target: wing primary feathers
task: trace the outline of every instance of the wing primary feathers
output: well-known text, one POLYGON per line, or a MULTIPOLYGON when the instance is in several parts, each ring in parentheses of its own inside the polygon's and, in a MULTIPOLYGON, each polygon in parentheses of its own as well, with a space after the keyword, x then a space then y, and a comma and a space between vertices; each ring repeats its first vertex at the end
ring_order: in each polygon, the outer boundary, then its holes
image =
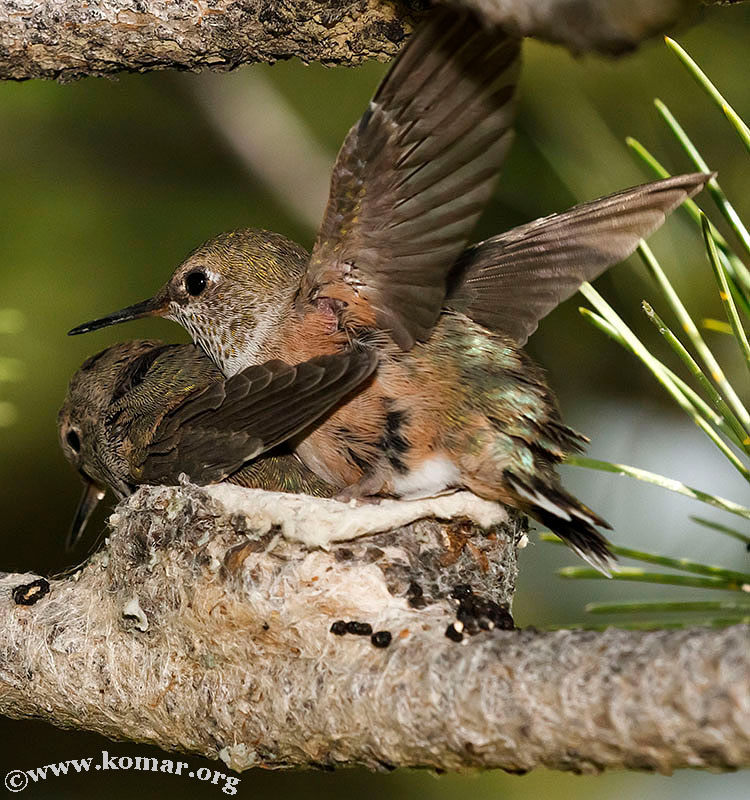
POLYGON ((373 350, 351 350, 340 354, 317 357, 293 367, 278 360, 251 367, 226 380, 218 382, 191 396, 165 416, 155 432, 143 465, 141 478, 143 482, 156 483, 175 481, 181 472, 187 473, 199 484, 219 481, 238 470, 248 461, 308 427, 366 380, 376 367, 378 354, 373 350))
POLYGON ((523 225, 468 248, 458 261, 452 275, 447 305, 463 312, 485 327, 511 335, 519 344, 524 344, 537 327, 540 320, 560 303, 574 294, 584 281, 591 281, 611 266, 623 260, 635 250, 639 242, 659 228, 674 209, 701 190, 712 175, 697 173, 673 177, 637 186, 523 225))
POLYGON ((333 172, 328 205, 299 296, 309 301, 323 296, 341 301, 340 325, 354 329, 376 327, 387 331, 404 351, 428 337, 441 312, 451 267, 464 249, 476 221, 491 194, 497 174, 510 144, 521 41, 497 28, 486 28, 470 13, 441 8, 419 28, 399 54, 360 121, 352 127, 342 147, 333 172))

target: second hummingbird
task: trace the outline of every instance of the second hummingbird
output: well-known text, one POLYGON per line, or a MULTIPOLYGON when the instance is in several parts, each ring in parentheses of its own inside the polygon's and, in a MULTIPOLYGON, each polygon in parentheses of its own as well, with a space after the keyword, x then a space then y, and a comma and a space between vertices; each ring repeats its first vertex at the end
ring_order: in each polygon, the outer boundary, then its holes
POLYGON ((187 472, 195 483, 206 484, 224 480, 248 487, 329 496, 334 491, 293 456, 279 453, 277 446, 306 428, 369 377, 376 365, 377 355, 372 351, 359 351, 315 358, 293 367, 277 360, 251 367, 227 379, 195 345, 168 345, 152 340, 135 340, 115 345, 87 359, 71 379, 65 401, 58 415, 58 434, 64 455, 83 479, 84 491, 68 537, 67 546, 72 547, 83 532, 88 519, 109 486, 119 499, 131 494, 141 484, 176 484, 181 474, 187 472))
POLYGON ((465 487, 481 497, 518 507, 553 530, 590 563, 606 572, 612 554, 597 526, 609 527, 601 518, 562 488, 554 467, 585 440, 564 424, 542 372, 521 349, 541 318, 588 281, 633 252, 640 239, 655 231, 674 208, 701 189, 708 175, 686 175, 637 187, 519 227, 467 249, 470 233, 489 196, 510 142, 520 50, 518 38, 480 25, 471 15, 448 9, 436 11, 403 48, 366 111, 346 136, 333 172, 329 202, 312 254, 278 234, 253 229, 224 233, 193 251, 155 297, 70 331, 80 333, 142 316, 162 316, 180 322, 226 376, 269 357, 296 362, 321 354, 343 352, 354 345, 379 351, 379 364, 373 379, 294 446, 306 466, 350 497, 382 494, 414 499, 465 487))

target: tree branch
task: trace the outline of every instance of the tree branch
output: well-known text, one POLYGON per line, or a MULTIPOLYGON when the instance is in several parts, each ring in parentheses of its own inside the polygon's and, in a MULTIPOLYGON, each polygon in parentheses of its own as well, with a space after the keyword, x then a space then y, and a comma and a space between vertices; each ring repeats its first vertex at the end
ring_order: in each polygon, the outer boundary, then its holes
POLYGON ((370 0, 314 2, 310 0, 90 0, 1 0, 0 5, 0 77, 7 79, 50 78, 68 80, 87 75, 104 75, 120 71, 230 69, 245 63, 269 62, 297 56, 303 60, 355 64, 371 58, 386 58, 394 54, 415 20, 407 5, 370 0))
POLYGON ((230 767, 364 764, 371 767, 416 765, 447 769, 474 766, 523 771, 539 765, 578 771, 625 767, 667 772, 684 766, 729 769, 750 763, 750 627, 647 632, 513 631, 503 607, 511 599, 516 577, 516 546, 524 535, 518 520, 502 521, 496 506, 458 494, 419 505, 385 501, 381 506, 352 508, 330 501, 220 487, 144 488, 117 509, 108 545, 74 576, 30 585, 36 576, 6 575, 0 579, 0 714, 41 717, 59 726, 91 729, 106 735, 224 759, 230 767), (331 531, 359 534, 372 525, 398 524, 428 512, 466 514, 496 524, 487 535, 468 523, 427 520, 322 550, 310 550, 284 537, 326 542, 331 531), (340 620, 368 623, 379 636, 331 633, 332 624, 340 620))
MULTIPOLYGON (((292 57, 329 64, 356 64, 373 57, 382 60, 392 57, 428 6, 418 0, 174 0, 0 0, 0 79, 54 78, 67 81, 86 75, 105 75, 122 71, 232 69, 244 63, 271 62, 292 57)), ((634 48, 641 40, 694 18, 700 0, 544 0, 452 0, 453 4, 468 6, 489 22, 506 25, 524 34, 563 44, 578 52, 590 51, 617 54, 634 48)), ((703 0, 706 5, 720 0, 703 0)))

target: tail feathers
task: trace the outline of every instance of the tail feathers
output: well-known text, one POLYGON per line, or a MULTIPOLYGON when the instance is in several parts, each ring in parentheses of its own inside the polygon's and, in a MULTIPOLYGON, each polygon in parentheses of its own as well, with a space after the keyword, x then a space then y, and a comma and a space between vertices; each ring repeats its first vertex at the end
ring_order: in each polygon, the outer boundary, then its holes
POLYGON ((583 559, 609 578, 617 560, 610 549, 608 540, 593 526, 611 529, 610 525, 590 509, 560 487, 552 486, 535 479, 532 484, 524 482, 512 477, 509 482, 518 496, 519 506, 531 517, 547 527, 564 541, 583 559))

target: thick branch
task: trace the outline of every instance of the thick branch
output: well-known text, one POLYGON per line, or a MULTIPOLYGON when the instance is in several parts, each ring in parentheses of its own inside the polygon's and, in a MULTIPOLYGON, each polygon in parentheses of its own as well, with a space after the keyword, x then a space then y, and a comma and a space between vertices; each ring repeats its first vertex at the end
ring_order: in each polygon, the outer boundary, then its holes
MULTIPOLYGON (((182 0, 0 0, 0 79, 54 78, 68 80, 87 75, 103 75, 121 71, 231 69, 245 63, 270 62, 291 57, 331 64, 356 64, 371 58, 385 59, 393 55, 428 5, 416 0, 182 0)), ((471 7, 489 22, 505 24, 521 33, 564 44, 574 50, 619 53, 633 48, 642 40, 692 18, 700 0, 478 0, 453 0, 453 4, 471 7)))
MULTIPOLYGON (((108 546, 74 576, 52 582, 49 593, 26 586, 35 576, 5 575, 0 582, 0 713, 15 717, 36 716, 62 726, 92 729, 108 736, 221 758, 238 771, 260 763, 274 768, 316 764, 417 765, 449 769, 472 766, 527 770, 539 765, 582 772, 622 766, 667 772, 683 766, 729 768, 750 764, 750 628, 639 632, 611 630, 604 633, 509 631, 502 605, 510 600, 515 582, 515 544, 523 534, 517 521, 499 523, 488 536, 462 521, 442 525, 429 520, 322 550, 310 550, 279 535, 324 541, 328 529, 404 513, 405 502, 354 510, 323 500, 306 500, 221 486, 204 488, 145 488, 118 509, 108 546), (391 635, 392 641, 330 633, 335 620, 363 622, 391 635), (460 608, 451 593, 464 597, 458 624, 445 634, 460 608)), ((491 522, 491 507, 455 497, 438 499, 437 513, 471 513, 491 522)))
POLYGON ((47 78, 72 79, 86 75, 101 75, 124 71, 147 71, 157 69, 231 69, 244 63, 271 62, 296 56, 304 60, 353 64, 372 58, 386 58, 393 55, 414 21, 406 5, 370 0, 316 2, 309 0, 90 0, 0 0, 0 77, 8 79, 47 78))

